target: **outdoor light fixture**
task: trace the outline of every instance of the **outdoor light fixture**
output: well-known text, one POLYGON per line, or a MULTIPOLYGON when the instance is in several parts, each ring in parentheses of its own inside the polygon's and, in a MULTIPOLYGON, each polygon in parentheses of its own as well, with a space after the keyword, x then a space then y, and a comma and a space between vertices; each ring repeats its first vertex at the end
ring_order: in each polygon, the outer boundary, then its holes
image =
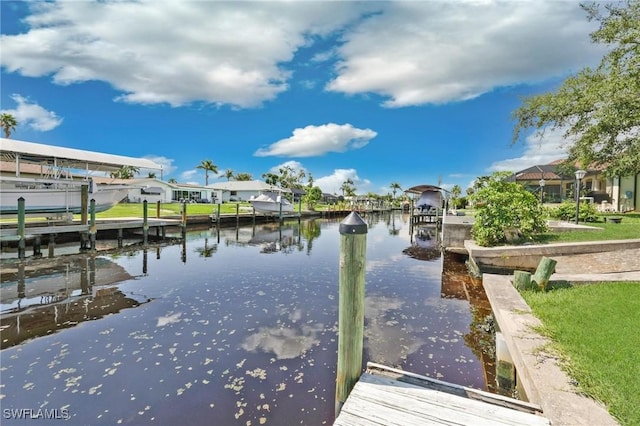
POLYGON ((540 202, 543 203, 544 188, 546 183, 543 177, 539 182, 540 190, 540 202))
POLYGON ((580 169, 575 172, 576 182, 576 205, 575 224, 578 224, 580 199, 581 181, 585 176, 586 175, 586 171, 580 169))

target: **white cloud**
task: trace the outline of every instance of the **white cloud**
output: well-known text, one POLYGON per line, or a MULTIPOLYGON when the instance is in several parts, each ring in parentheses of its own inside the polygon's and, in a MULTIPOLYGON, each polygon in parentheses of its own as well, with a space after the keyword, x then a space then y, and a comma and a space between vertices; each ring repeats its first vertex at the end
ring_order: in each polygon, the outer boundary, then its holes
POLYGON ((10 97, 18 104, 15 109, 2 110, 2 113, 7 113, 13 115, 18 123, 18 125, 27 125, 35 130, 43 132, 52 130, 57 127, 62 123, 63 119, 57 116, 55 112, 47 110, 38 104, 18 94, 14 94, 10 97))
POLYGON ((296 161, 287 161, 271 168, 269 172, 274 174, 278 174, 280 169, 283 168, 287 168, 287 167, 291 169, 295 172, 302 171, 306 173, 307 171, 306 169, 300 162, 296 161))
POLYGON ((568 156, 567 145, 563 129, 547 129, 543 135, 539 136, 535 133, 527 137, 525 142, 526 146, 523 155, 519 157, 502 160, 494 163, 487 169, 491 172, 500 171, 507 171, 516 172, 535 165, 541 165, 548 164, 556 160, 563 159, 568 156))
POLYGON ((597 23, 588 21, 578 2, 550 1, 479 2, 474 1, 387 2, 383 13, 375 14, 344 35, 344 43, 337 51, 342 60, 336 66, 337 77, 326 86, 328 90, 352 94, 375 93, 386 97, 385 107, 398 107, 431 103, 436 104, 470 99, 497 88, 516 84, 538 82, 597 61, 601 56, 602 50, 591 43, 588 34, 597 27, 597 23))
POLYGON ((321 177, 314 180, 314 186, 317 186, 321 188, 323 192, 340 195, 342 194, 340 188, 344 182, 350 179, 353 181, 356 188, 356 193, 361 194, 368 193, 371 183, 369 180, 360 178, 355 169, 335 169, 332 175, 321 177))
POLYGON ((385 106, 394 107, 466 100, 503 86, 544 80, 597 61, 603 50, 590 43, 588 35, 598 24, 587 20, 578 3, 569 1, 500 1, 298 2, 236 2, 192 1, 82 2, 30 2, 32 13, 25 21, 30 30, 21 34, 1 35, 2 53, 1 64, 5 71, 35 77, 51 75, 57 84, 70 84, 92 80, 105 81, 122 93, 117 99, 125 102, 147 104, 166 103, 176 106, 197 102, 243 108, 259 106, 289 89, 295 55, 300 50, 318 45, 319 49, 309 61, 317 63, 337 60, 334 79, 326 86, 328 90, 351 94, 376 93, 386 98, 385 106), (328 50, 315 42, 341 34, 341 46, 328 50))
POLYGON ((370 129, 361 129, 355 128, 350 124, 339 125, 334 123, 330 123, 318 126, 310 125, 304 128, 298 128, 294 130, 291 137, 278 141, 266 148, 257 150, 253 155, 260 156, 282 156, 303 157, 318 156, 323 155, 329 152, 344 152, 350 149, 358 149, 367 145, 378 133, 370 129))
MULTIPOLYGON (((151 155, 147 155, 143 157, 152 161, 162 166, 162 174, 164 178, 174 172, 176 168, 173 164, 174 160, 163 156, 151 155)), ((157 177, 160 178, 160 172, 156 170, 150 170, 148 171, 156 173, 157 177)), ((145 170, 145 172, 141 171, 141 174, 145 174, 149 172, 145 170)))
POLYGON ((299 49, 308 45, 314 37, 331 34, 359 16, 365 5, 352 2, 340 2, 327 5, 322 2, 280 2, 144 1, 132 2, 34 2, 30 4, 32 13, 24 22, 31 28, 23 34, 2 35, 2 66, 6 72, 17 72, 25 76, 36 77, 51 75, 57 84, 70 84, 92 80, 105 81, 123 93, 118 99, 125 102, 145 104, 167 103, 176 106, 198 101, 216 105, 231 105, 235 107, 255 107, 287 90, 291 72, 286 67, 299 49))

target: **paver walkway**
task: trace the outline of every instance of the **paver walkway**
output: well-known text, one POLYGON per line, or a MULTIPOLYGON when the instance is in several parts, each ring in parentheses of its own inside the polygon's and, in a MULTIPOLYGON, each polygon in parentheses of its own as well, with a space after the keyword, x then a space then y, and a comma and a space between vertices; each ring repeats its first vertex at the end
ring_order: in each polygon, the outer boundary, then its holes
POLYGON ((640 281, 640 248, 593 253, 553 256, 553 259, 557 261, 556 270, 556 274, 552 275, 552 280, 561 280, 592 281, 627 280, 640 281))

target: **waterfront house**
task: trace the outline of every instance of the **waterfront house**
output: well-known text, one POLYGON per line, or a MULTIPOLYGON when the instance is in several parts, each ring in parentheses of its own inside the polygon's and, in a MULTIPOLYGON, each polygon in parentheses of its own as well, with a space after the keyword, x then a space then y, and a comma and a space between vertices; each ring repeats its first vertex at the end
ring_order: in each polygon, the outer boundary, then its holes
MULTIPOLYGON (((640 209, 640 196, 638 192, 640 185, 640 173, 633 176, 609 178, 605 176, 601 168, 586 168, 586 174, 581 183, 581 193, 590 201, 596 203, 601 210, 615 211, 620 212, 631 211, 640 209)), ((512 180, 521 184, 533 192, 542 195, 545 202, 558 203, 566 199, 573 199, 576 180, 574 175, 561 174, 558 166, 562 163, 561 159, 545 165, 536 165, 517 172, 510 176, 512 180)))

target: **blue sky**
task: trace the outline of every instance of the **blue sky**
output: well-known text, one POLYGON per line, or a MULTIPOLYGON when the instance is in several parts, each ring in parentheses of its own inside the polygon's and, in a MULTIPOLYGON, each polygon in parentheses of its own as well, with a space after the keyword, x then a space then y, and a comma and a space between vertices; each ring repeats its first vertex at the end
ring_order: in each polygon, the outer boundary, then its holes
MULTIPOLYGON (((252 174, 255 179, 284 165, 304 169, 325 192, 337 193, 345 179, 354 181, 357 193, 389 193, 389 184, 396 181, 404 188, 420 184, 468 187, 475 178, 499 170, 518 170, 564 157, 565 149, 558 134, 549 133, 542 139, 529 136, 512 146, 512 111, 519 106, 521 97, 554 89, 567 75, 598 62, 604 51, 589 41, 596 24, 587 20, 577 1, 452 1, 354 2, 345 1, 241 2, 187 1, 103 1, 25 2, 1 1, 1 110, 12 114, 20 121, 12 139, 151 159, 164 165, 164 179, 174 178, 180 182, 204 184, 204 172, 195 168, 202 160, 211 159, 220 169, 252 174)), ((210 183, 227 178, 209 176, 210 183)))

